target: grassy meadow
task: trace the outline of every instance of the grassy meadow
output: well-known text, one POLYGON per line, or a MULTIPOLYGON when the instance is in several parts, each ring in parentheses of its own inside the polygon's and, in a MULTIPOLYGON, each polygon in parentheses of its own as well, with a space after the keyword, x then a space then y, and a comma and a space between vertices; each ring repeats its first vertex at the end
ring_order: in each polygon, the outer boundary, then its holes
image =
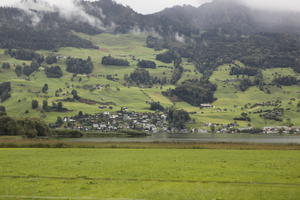
POLYGON ((300 195, 300 151, 253 150, 196 150, 188 149, 184 150, 168 149, 46 149, 0 149, 0 199, 34 199, 38 197, 42 199, 116 199, 181 200, 187 200, 238 199, 242 200, 297 199, 300 195))
MULTIPOLYGON (((238 82, 235 81, 238 77, 229 75, 230 67, 226 65, 221 66, 212 74, 211 81, 219 86, 216 93, 217 102, 212 103, 216 108, 208 109, 202 109, 190 105, 184 102, 172 102, 167 97, 163 96, 161 92, 175 87, 175 85, 166 85, 162 87, 156 85, 152 88, 148 88, 128 87, 124 85, 124 75, 133 72, 137 66, 138 59, 145 59, 155 61, 158 66, 165 66, 154 69, 148 69, 151 75, 170 79, 173 71, 172 64, 166 64, 155 60, 155 56, 166 50, 156 51, 145 46, 146 35, 125 34, 121 35, 102 34, 93 36, 89 36, 84 34, 77 34, 81 37, 89 40, 99 47, 98 49, 61 48, 54 52, 44 51, 37 51, 44 55, 54 54, 62 57, 59 61, 59 65, 63 68, 64 76, 59 79, 55 79, 47 78, 43 70, 45 66, 41 67, 39 72, 35 72, 29 77, 17 77, 14 71, 14 67, 8 70, 1 69, 0 74, 0 82, 9 81, 12 83, 12 98, 2 103, 7 108, 9 115, 16 117, 35 117, 43 119, 48 122, 54 122, 58 116, 74 116, 80 111, 91 114, 102 112, 103 110, 98 109, 98 105, 91 105, 75 102, 65 102, 63 106, 73 111, 65 113, 44 113, 39 110, 31 110, 31 101, 36 98, 41 105, 43 100, 48 99, 49 105, 56 100, 73 96, 69 93, 75 88, 78 92, 79 96, 99 102, 104 103, 112 103, 114 112, 122 107, 127 107, 131 110, 142 112, 150 112, 149 106, 146 102, 151 100, 158 101, 165 107, 174 106, 180 109, 184 109, 193 113, 192 117, 196 123, 188 125, 192 127, 199 127, 207 123, 217 123, 226 124, 234 122, 234 118, 239 116, 243 112, 247 112, 253 121, 250 124, 245 122, 237 122, 242 126, 246 126, 250 125, 256 127, 276 125, 286 125, 291 122, 296 125, 300 125, 300 115, 296 106, 300 98, 300 89, 296 86, 292 86, 280 88, 274 87, 270 88, 271 94, 267 94, 261 91, 256 87, 249 88, 246 92, 242 92, 237 88, 238 82), (269 109, 260 107, 252 109, 250 108, 245 108, 245 104, 254 104, 269 101, 273 101, 280 98, 283 107, 289 109, 284 115, 284 122, 279 122, 264 120, 257 114, 251 114, 258 109, 269 109), (86 59, 89 55, 92 59, 94 64, 94 70, 91 76, 81 75, 72 79, 72 74, 67 72, 64 58, 69 56, 86 59), (101 64, 101 57, 111 55, 115 57, 128 59, 131 63, 131 67, 105 66, 101 64), (85 89, 85 87, 97 85, 109 85, 108 88, 92 90, 85 89), (60 88, 67 94, 65 97, 55 97, 55 91, 60 88), (41 89, 46 82, 49 86, 49 90, 48 94, 44 94, 40 93, 41 89), (106 75, 113 75, 119 81, 111 81, 106 79, 106 75), (292 97, 297 100, 291 101, 292 97)), ((269 69, 263 71, 263 75, 266 82, 271 82, 277 74, 299 76, 293 70, 289 68, 283 69, 269 69)), ((184 60, 183 65, 185 70, 182 77, 178 82, 179 84, 186 80, 202 77, 202 74, 196 71, 194 65, 184 60)), ((14 65, 30 62, 14 59, 4 54, 4 50, 0 50, 0 65, 6 61, 14 65)))

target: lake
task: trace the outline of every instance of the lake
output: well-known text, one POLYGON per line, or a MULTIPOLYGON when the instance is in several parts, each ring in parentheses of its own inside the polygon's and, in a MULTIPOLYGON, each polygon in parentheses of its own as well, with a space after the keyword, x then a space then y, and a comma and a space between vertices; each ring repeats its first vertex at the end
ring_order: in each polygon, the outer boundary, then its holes
POLYGON ((300 144, 300 135, 290 136, 278 136, 256 135, 245 134, 235 135, 182 135, 159 134, 151 136, 134 138, 136 137, 85 137, 81 138, 63 139, 67 141, 84 142, 185 142, 206 143, 254 143, 277 144, 300 144))

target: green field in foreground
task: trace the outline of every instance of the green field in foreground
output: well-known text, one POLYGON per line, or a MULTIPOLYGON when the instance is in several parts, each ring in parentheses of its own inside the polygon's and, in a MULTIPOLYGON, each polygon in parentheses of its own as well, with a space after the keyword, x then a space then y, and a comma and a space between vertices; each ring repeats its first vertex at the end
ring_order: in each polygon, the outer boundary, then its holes
POLYGON ((300 193, 300 151, 241 150, 187 150, 165 149, 145 149, 141 150, 127 149, 0 149, 0 199, 114 199, 185 200, 217 200, 233 199, 245 200, 251 199, 256 200, 299 199, 300 193))

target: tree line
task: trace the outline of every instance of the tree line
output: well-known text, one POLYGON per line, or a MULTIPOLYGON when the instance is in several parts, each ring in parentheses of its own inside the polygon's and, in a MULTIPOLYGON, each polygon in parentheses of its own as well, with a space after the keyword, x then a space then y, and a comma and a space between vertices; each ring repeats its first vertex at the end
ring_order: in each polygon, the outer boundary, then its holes
POLYGON ((68 57, 66 60, 67 70, 68 72, 78 74, 89 74, 93 72, 94 66, 91 57, 89 57, 85 60, 80 58, 76 58, 68 57))
POLYGON ((108 65, 121 66, 130 66, 129 60, 128 62, 126 59, 121 59, 115 58, 109 55, 110 56, 105 56, 102 58, 102 62, 100 62, 104 65, 108 65))

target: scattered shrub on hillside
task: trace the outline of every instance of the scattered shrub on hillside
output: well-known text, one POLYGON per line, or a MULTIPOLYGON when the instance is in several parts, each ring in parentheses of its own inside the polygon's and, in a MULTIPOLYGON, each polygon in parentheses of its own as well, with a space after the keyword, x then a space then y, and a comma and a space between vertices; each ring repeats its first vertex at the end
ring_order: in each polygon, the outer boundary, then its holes
POLYGON ((233 120, 240 121, 246 121, 251 122, 251 118, 249 117, 247 113, 242 113, 241 116, 233 118, 235 119, 233 120))
POLYGON ((281 121, 279 122, 283 121, 282 117, 284 113, 284 109, 282 108, 275 108, 272 110, 265 111, 267 112, 264 114, 262 114, 259 116, 265 119, 270 120, 281 121))

